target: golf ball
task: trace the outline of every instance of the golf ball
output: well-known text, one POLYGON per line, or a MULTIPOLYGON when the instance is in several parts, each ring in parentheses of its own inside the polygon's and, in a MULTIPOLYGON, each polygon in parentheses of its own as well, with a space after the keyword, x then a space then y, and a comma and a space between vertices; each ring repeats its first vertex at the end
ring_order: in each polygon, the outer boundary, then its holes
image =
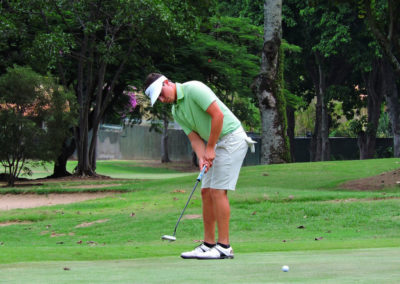
POLYGON ((282 271, 284 272, 288 272, 289 270, 289 266, 285 265, 283 266, 282 267, 282 271))

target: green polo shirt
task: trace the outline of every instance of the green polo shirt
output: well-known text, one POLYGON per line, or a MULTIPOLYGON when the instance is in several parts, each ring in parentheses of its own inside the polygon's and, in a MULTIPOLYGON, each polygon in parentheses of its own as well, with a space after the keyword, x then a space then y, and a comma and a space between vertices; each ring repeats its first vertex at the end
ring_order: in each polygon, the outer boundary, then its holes
POLYGON ((208 141, 211 129, 211 116, 206 111, 211 104, 216 101, 224 116, 223 123, 223 127, 220 136, 221 137, 232 132, 240 127, 241 123, 231 111, 223 104, 209 87, 198 81, 191 81, 181 84, 176 82, 177 96, 177 100, 172 109, 172 113, 175 120, 182 128, 187 135, 193 131, 199 134, 201 138, 208 141))

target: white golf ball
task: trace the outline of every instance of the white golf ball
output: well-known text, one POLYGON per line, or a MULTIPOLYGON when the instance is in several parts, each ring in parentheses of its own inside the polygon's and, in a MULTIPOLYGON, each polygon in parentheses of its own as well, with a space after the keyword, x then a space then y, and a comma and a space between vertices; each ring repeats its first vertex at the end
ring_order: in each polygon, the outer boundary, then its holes
POLYGON ((289 270, 289 266, 285 265, 283 266, 282 267, 282 271, 284 272, 288 272, 289 270))

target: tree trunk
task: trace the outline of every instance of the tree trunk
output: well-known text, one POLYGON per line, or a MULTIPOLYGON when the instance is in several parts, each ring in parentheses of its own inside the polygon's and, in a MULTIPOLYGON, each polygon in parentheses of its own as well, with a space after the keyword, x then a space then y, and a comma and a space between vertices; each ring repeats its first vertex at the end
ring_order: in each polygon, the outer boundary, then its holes
POLYGON ((291 107, 287 107, 287 112, 286 110, 288 122, 287 135, 289 139, 290 149, 291 161, 294 162, 295 162, 294 144, 295 134, 295 109, 294 109, 291 107))
POLYGON ((96 155, 97 145, 98 135, 99 123, 96 123, 92 129, 92 137, 91 142, 89 148, 89 156, 90 166, 92 170, 94 175, 97 173, 95 173, 96 169, 96 160, 97 162, 96 155))
MULTIPOLYGON (((94 175, 96 168, 96 153, 97 145, 98 131, 102 115, 102 107, 104 102, 103 99, 103 91, 105 83, 104 81, 107 65, 105 62, 101 62, 101 66, 99 70, 97 81, 97 87, 95 91, 95 98, 96 98, 92 115, 92 136, 89 149, 89 159, 91 168, 94 175)), ((107 98, 107 94, 105 97, 107 98)))
POLYGON ((91 176, 94 174, 90 166, 89 151, 88 147, 89 139, 88 135, 89 127, 89 118, 88 120, 91 97, 90 98, 93 80, 91 72, 93 71, 91 64, 87 65, 85 58, 87 54, 92 52, 89 47, 89 35, 85 34, 84 37, 80 53, 80 58, 78 63, 77 92, 79 108, 79 126, 75 130, 75 140, 77 144, 78 159, 78 163, 75 174, 85 176, 91 176))
POLYGON ((359 134, 357 139, 357 143, 359 147, 360 154, 360 158, 361 160, 366 159, 370 159, 374 158, 375 153, 376 139, 376 135, 367 134, 366 132, 363 132, 359 134))
POLYGON ((325 96, 327 86, 326 85, 326 75, 323 69, 322 62, 322 57, 317 53, 315 53, 315 57, 318 68, 318 80, 314 80, 315 87, 317 100, 316 105, 316 121, 311 143, 310 145, 311 147, 311 161, 326 161, 330 160, 329 130, 329 116, 327 108, 327 104, 325 96))
POLYGON ((383 67, 385 71, 383 75, 385 87, 386 103, 387 103, 388 111, 389 116, 392 128, 393 138, 393 149, 394 157, 400 157, 400 100, 398 88, 396 82, 396 76, 392 67, 386 60, 383 67))
POLYGON ((69 159, 76 149, 75 141, 72 137, 67 139, 63 142, 63 143, 60 155, 58 157, 55 163, 52 175, 47 178, 57 178, 62 177, 69 176, 72 174, 67 171, 66 167, 68 159, 69 159))
POLYGON ((168 163, 172 161, 169 159, 168 148, 168 129, 169 121, 167 117, 165 116, 163 120, 163 124, 164 124, 162 136, 161 141, 161 162, 164 163, 168 163))
POLYGON ((310 150, 309 148, 310 154, 310 161, 318 161, 318 157, 322 156, 321 155, 320 150, 322 148, 317 146, 321 144, 320 137, 320 130, 321 116, 321 112, 320 108, 321 108, 319 101, 318 103, 319 97, 320 96, 317 96, 317 100, 315 112, 315 117, 316 117, 315 121, 314 130, 311 137, 310 146, 310 150))
POLYGON ((383 98, 384 93, 383 74, 384 76, 383 59, 376 59, 373 63, 371 72, 363 75, 365 83, 367 90, 367 115, 368 113, 366 130, 359 134, 360 159, 370 159, 374 158, 375 152, 376 138, 376 134, 378 126, 380 116, 381 112, 381 106, 383 98))
POLYGON ((94 174, 92 170, 90 165, 89 152, 89 138, 88 133, 89 129, 88 116, 88 110, 84 103, 80 104, 81 108, 79 119, 79 127, 76 128, 75 135, 75 140, 77 141, 78 163, 75 174, 85 176, 91 176, 94 174))
POLYGON ((282 0, 266 0, 264 3, 264 45, 262 55, 261 72, 257 79, 256 86, 261 118, 262 131, 261 136, 261 164, 280 163, 290 162, 290 153, 287 135, 286 103, 281 91, 282 76, 283 72, 280 72, 280 64, 284 64, 280 60, 282 29, 282 0))

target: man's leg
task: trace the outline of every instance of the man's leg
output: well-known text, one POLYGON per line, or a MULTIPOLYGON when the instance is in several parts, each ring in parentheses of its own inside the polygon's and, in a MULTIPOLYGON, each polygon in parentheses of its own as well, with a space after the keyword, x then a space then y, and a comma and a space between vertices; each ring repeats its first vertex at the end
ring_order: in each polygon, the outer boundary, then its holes
POLYGON ((216 218, 214 209, 213 200, 210 188, 203 188, 201 192, 202 194, 202 204, 203 214, 204 236, 204 242, 211 244, 215 244, 215 232, 216 218))
POLYGON ((218 242, 225 245, 229 245, 229 232, 230 212, 230 208, 229 201, 227 193, 227 190, 210 189, 211 194, 213 202, 215 218, 217 223, 218 229, 218 242))
MULTIPOLYGON (((229 243, 229 231, 230 209, 229 202, 227 194, 227 190, 223 190, 208 188, 202 190, 203 202, 206 201, 206 206, 203 205, 203 210, 205 234, 205 243, 215 239, 215 225, 217 222, 218 232, 218 244, 209 249, 203 247, 203 252, 196 254, 196 258, 201 259, 230 259, 234 258, 233 250, 229 243)), ((201 245, 205 247, 205 244, 201 245)))
POLYGON ((202 188, 201 194, 202 194, 203 221, 204 227, 204 243, 198 246, 192 251, 183 252, 181 255, 182 258, 187 259, 191 259, 200 257, 203 254, 209 251, 216 245, 215 238, 216 219, 214 210, 215 206, 213 204, 213 200, 210 188, 202 188))

